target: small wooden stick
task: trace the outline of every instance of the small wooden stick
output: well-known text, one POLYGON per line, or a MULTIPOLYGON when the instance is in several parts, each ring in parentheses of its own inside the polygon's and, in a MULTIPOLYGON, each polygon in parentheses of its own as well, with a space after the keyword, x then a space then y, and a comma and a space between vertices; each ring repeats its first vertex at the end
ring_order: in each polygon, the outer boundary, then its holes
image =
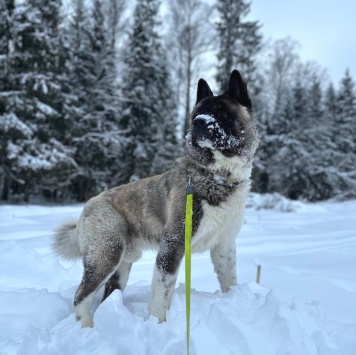
POLYGON ((260 281, 261 267, 261 265, 258 265, 257 268, 257 277, 256 281, 259 285, 260 281))

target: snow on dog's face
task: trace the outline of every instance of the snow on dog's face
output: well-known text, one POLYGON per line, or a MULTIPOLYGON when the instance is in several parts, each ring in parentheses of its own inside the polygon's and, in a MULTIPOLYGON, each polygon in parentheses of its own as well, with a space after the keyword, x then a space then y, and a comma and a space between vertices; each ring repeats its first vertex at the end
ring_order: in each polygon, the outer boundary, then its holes
POLYGON ((199 79, 197 95, 197 103, 191 115, 191 130, 187 136, 187 147, 189 155, 205 164, 210 164, 215 162, 219 156, 227 159, 236 157, 247 162, 251 161, 257 147, 258 141, 255 124, 252 117, 251 109, 251 101, 248 94, 246 86, 239 72, 235 70, 231 74, 228 91, 222 95, 218 96, 213 96, 209 86, 203 79, 199 79))

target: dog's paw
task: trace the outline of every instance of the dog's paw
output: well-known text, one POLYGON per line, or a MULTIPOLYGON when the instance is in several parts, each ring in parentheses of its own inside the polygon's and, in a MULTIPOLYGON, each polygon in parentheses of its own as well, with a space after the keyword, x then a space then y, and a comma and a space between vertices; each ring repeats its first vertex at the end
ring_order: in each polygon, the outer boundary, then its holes
POLYGON ((81 323, 81 327, 84 328, 92 328, 94 327, 94 323, 93 320, 88 320, 84 322, 82 320, 81 323))
POLYGON ((76 320, 79 321, 80 321, 82 329, 83 328, 93 328, 94 326, 93 318, 91 316, 89 317, 81 316, 83 317, 76 316, 76 320))
POLYGON ((161 310, 157 310, 150 306, 149 309, 149 313, 158 320, 158 324, 162 323, 166 321, 166 312, 161 310))

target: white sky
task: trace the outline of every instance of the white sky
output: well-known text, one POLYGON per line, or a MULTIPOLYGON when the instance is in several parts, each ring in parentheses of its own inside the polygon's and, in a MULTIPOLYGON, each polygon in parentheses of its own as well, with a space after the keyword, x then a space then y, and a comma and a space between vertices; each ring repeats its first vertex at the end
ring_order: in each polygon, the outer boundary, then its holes
POLYGON ((263 24, 261 31, 266 38, 279 39, 289 36, 298 41, 301 44, 300 55, 303 61, 316 61, 323 67, 327 69, 331 80, 336 84, 340 81, 344 74, 346 69, 350 69, 352 77, 356 79, 356 0, 252 0, 250 18, 258 20, 263 24))

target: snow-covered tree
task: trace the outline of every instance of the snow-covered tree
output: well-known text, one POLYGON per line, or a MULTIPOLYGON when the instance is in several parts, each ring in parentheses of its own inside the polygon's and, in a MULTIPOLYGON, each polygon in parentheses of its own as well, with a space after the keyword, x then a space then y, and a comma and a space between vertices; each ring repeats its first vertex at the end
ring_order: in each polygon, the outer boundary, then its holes
POLYGON ((332 86, 324 93, 325 72, 315 63, 302 63, 296 51, 297 47, 296 43, 288 39, 275 42, 269 49, 265 66, 264 89, 261 96, 264 101, 265 110, 261 127, 261 142, 257 155, 254 173, 255 189, 262 192, 278 191, 291 198, 305 198, 311 200, 318 200, 332 197, 339 191, 343 190, 340 183, 343 179, 338 178, 336 166, 343 160, 337 147, 336 140, 338 133, 336 126, 338 108, 336 93, 332 86))
POLYGON ((261 103, 257 112, 254 108, 254 115, 257 122, 261 139, 254 162, 253 179, 254 183, 253 188, 260 192, 269 192, 274 184, 271 174, 274 165, 269 163, 272 157, 276 155, 281 147, 281 140, 279 136, 289 131, 287 126, 293 117, 292 96, 291 83, 295 78, 295 69, 299 59, 297 52, 297 43, 288 37, 272 42, 267 42, 264 46, 259 62, 260 67, 263 68, 263 85, 259 97, 261 103))
MULTIPOLYGON (((156 161, 155 166, 157 166, 157 154, 164 151, 167 136, 164 132, 166 127, 174 127, 176 115, 171 81, 168 74, 167 65, 158 30, 159 21, 158 14, 160 2, 156 0, 138 0, 134 13, 134 22, 125 53, 123 72, 123 86, 122 90, 125 101, 121 126, 124 130, 128 131, 126 135, 126 146, 121 158, 124 165, 122 171, 116 177, 117 183, 146 177, 152 173, 152 168, 156 174, 162 169, 153 168, 153 162, 156 161)), ((171 139, 173 145, 175 140, 173 132, 171 139)), ((174 153, 170 160, 174 161, 174 153)))
POLYGON ((339 122, 347 124, 354 127, 355 119, 356 107, 355 84, 350 74, 350 70, 346 70, 345 74, 341 81, 340 87, 337 94, 337 105, 339 118, 339 122))
POLYGON ((13 46, 12 27, 12 18, 15 5, 15 0, 9 1, 1 0, 0 3, 0 198, 7 200, 11 182, 14 180, 21 184, 23 181, 18 179, 11 171, 7 148, 10 141, 16 136, 25 137, 32 131, 14 113, 10 111, 11 104, 11 100, 14 95, 13 91, 14 87, 11 75, 10 64, 10 54, 13 46))
POLYGON ((337 102, 335 89, 333 84, 331 82, 326 90, 325 95, 324 105, 328 115, 335 117, 337 113, 337 102))
POLYGON ((260 25, 258 21, 250 21, 245 18, 250 12, 251 3, 246 0, 217 0, 217 9, 219 14, 219 18, 216 24, 219 40, 219 45, 217 57, 218 58, 216 79, 221 93, 227 89, 229 76, 233 69, 238 68, 243 74, 244 78, 249 84, 250 91, 256 95, 260 90, 260 79, 256 65, 256 57, 260 50, 262 37, 259 31, 260 25))
POLYGON ((126 18, 124 17, 127 7, 127 0, 106 0, 103 5, 104 7, 104 12, 106 20, 107 35, 107 39, 109 46, 112 50, 115 57, 118 57, 117 50, 118 46, 122 45, 122 40, 125 33, 125 27, 127 24, 126 18))
POLYGON ((177 133, 177 106, 174 97, 171 78, 168 69, 167 58, 162 53, 160 62, 158 65, 157 69, 161 74, 160 80, 157 83, 157 89, 159 93, 161 93, 159 100, 155 104, 157 105, 156 109, 158 121, 157 134, 155 153, 149 173, 149 175, 153 175, 160 174, 170 168, 173 162, 183 151, 182 147, 178 144, 177 133))
POLYGON ((120 114, 121 110, 119 90, 118 91, 116 62, 117 58, 115 38, 119 24, 114 22, 120 20, 120 14, 107 18, 108 12, 104 8, 102 2, 98 0, 94 0, 92 9, 90 13, 84 0, 77 0, 74 4, 74 15, 70 22, 68 32, 68 38, 71 50, 70 77, 72 88, 72 93, 76 101, 75 121, 72 133, 74 145, 76 149, 75 159, 78 164, 78 169, 73 179, 73 185, 79 200, 84 200, 104 189, 110 187, 112 179, 119 169, 120 165, 118 158, 121 149, 122 135, 119 129, 120 114))
POLYGON ((12 194, 20 195, 27 201, 31 193, 51 192, 51 188, 46 183, 48 174, 52 177, 51 184, 65 178, 61 173, 64 167, 73 165, 72 149, 62 144, 65 123, 62 116, 62 111, 65 100, 62 83, 63 79, 62 73, 64 62, 60 35, 59 31, 61 2, 57 1, 29 0, 17 3, 8 2, 7 13, 9 17, 8 28, 11 38, 7 59, 8 70, 7 79, 11 86, 6 99, 6 106, 4 112, 5 131, 10 128, 13 135, 9 137, 4 155, 7 161, 6 165, 11 166, 8 174, 12 180, 8 190, 12 194))
POLYGON ((176 98, 181 112, 179 113, 182 124, 182 138, 184 138, 189 128, 189 119, 192 107, 192 100, 195 100, 195 87, 202 72, 204 66, 203 57, 212 46, 215 34, 213 28, 208 20, 213 8, 200 0, 173 0, 169 2, 169 21, 170 25, 167 36, 168 52, 169 58, 174 65, 171 65, 174 75, 174 81, 177 95, 176 98))
POLYGON ((335 167, 338 173, 340 188, 337 192, 338 196, 351 197, 356 197, 356 131, 356 99, 355 84, 350 74, 349 70, 347 70, 341 82, 336 98, 336 111, 335 142, 336 148, 339 154, 339 160, 335 167))
POLYGON ((309 113, 312 118, 318 121, 320 121, 321 118, 323 114, 323 96, 321 84, 321 83, 319 79, 320 78, 314 77, 309 91, 309 113))

